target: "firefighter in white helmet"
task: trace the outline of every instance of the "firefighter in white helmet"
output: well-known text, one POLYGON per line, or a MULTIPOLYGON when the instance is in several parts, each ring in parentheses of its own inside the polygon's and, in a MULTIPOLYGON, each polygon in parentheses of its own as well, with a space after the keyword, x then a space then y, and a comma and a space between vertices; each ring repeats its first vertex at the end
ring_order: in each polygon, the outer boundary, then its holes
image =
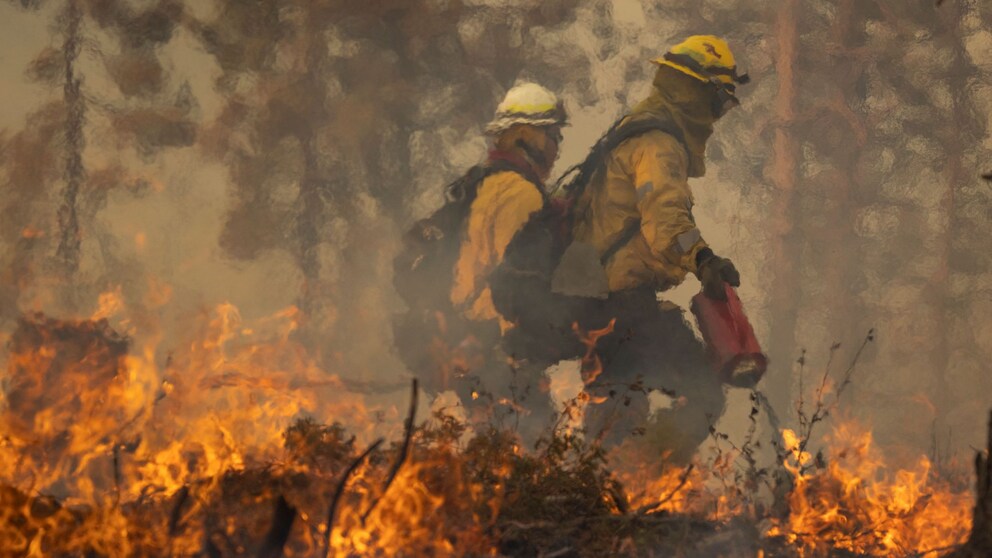
POLYGON ((430 394, 454 389, 469 412, 474 425, 493 416, 512 419, 532 441, 550 419, 551 407, 543 372, 548 363, 518 362, 501 349, 502 336, 516 325, 499 314, 493 301, 490 277, 503 260, 508 244, 534 215, 551 209, 543 184, 557 159, 562 127, 568 122, 563 104, 553 93, 535 83, 522 83, 509 90, 484 129, 490 141, 487 157, 445 188, 446 203, 428 217, 415 223, 403 238, 403 246, 394 260, 394 287, 408 308, 394 317, 394 342, 398 355, 430 394))
POLYGON ((492 139, 492 147, 488 155, 488 164, 501 164, 501 171, 487 175, 478 186, 476 197, 471 206, 454 278, 451 299, 456 306, 462 308, 465 316, 473 320, 496 320, 504 331, 512 325, 502 319, 493 305, 486 277, 498 266, 509 242, 531 217, 545 206, 546 196, 543 185, 558 155, 562 127, 567 121, 562 102, 550 91, 535 83, 523 83, 510 89, 498 107, 494 118, 486 127, 486 132, 492 139))
POLYGON ((536 83, 520 83, 508 91, 485 130, 491 144, 485 162, 477 167, 473 179, 463 180, 455 197, 464 197, 469 205, 456 233, 461 240, 450 283, 450 302, 459 322, 468 333, 452 352, 472 357, 457 359, 461 363, 450 384, 472 415, 473 422, 496 417, 517 426, 525 441, 531 443, 550 424, 553 411, 544 370, 549 363, 517 361, 500 348, 501 335, 515 326, 496 311, 489 285, 489 276, 500 264, 508 244, 533 215, 549 207, 544 185, 558 156, 562 128, 568 122, 562 101, 554 94, 536 83))

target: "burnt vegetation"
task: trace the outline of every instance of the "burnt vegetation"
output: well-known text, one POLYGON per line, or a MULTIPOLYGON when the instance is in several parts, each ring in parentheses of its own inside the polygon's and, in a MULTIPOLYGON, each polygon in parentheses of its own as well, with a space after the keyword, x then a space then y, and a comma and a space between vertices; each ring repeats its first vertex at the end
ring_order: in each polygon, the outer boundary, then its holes
MULTIPOLYGON (((926 514, 948 496, 949 484, 934 476, 912 487, 919 492, 907 503, 872 498, 879 490, 868 473, 862 479, 835 472, 834 466, 866 457, 864 441, 849 446, 836 439, 833 448, 811 455, 813 425, 825 423, 854 377, 859 353, 839 375, 827 364, 808 401, 797 406, 802 427, 793 438, 761 440, 759 424, 774 420, 763 394, 752 393, 747 435, 740 446, 713 427, 712 442, 689 468, 665 470, 663 452, 652 423, 620 449, 608 451, 566 426, 588 402, 580 398, 565 403, 561 417, 532 448, 525 448, 513 428, 479 428, 474 432, 448 408, 437 408, 422 422, 416 420, 418 389, 414 381, 402 435, 389 443, 380 438, 365 446, 341 424, 326 425, 302 416, 284 430, 279 458, 251 461, 210 474, 204 469, 205 453, 187 448, 178 464, 195 472, 178 488, 144 482, 136 496, 122 497, 131 488, 128 473, 153 465, 134 452, 140 441, 126 434, 126 417, 116 413, 128 342, 102 321, 58 321, 39 315, 24 318, 11 341, 6 395, 12 402, 4 417, 8 434, 4 447, 21 447, 38 471, 68 467, 88 477, 89 497, 45 495, 5 484, 0 492, 1 535, 12 555, 28 555, 34 548, 47 556, 514 556, 678 556, 697 557, 778 556, 936 556, 954 546, 922 547, 900 529, 944 517, 926 514), (41 438, 25 424, 69 405, 65 419, 82 415, 94 422, 83 432, 70 422, 53 423, 41 438), (667 482, 646 485, 628 470, 631 463, 655 466, 649 473, 667 482), (777 460, 762 465, 757 452, 765 442, 777 447, 777 460), (797 517, 816 520, 799 525, 797 517)), ((979 556, 987 548, 988 464, 984 453, 977 458, 979 497, 971 539, 955 556, 979 556)), ((861 348, 874 340, 870 332, 861 348)))
MULTIPOLYGON (((413 431, 407 477, 391 488, 385 480, 404 450, 399 443, 362 452, 338 425, 327 427, 303 418, 286 430, 287 460, 249 469, 234 470, 190 484, 171 495, 150 491, 137 500, 110 509, 64 504, 51 497, 27 494, 7 486, 0 493, 0 504, 7 519, 4 536, 19 535, 8 540, 32 540, 50 556, 192 556, 434 556, 438 555, 563 556, 676 556, 721 557, 754 556, 760 550, 767 556, 922 556, 939 554, 912 549, 894 555, 880 545, 868 552, 843 549, 844 533, 808 533, 805 554, 786 536, 767 536, 760 527, 769 517, 730 514, 716 519, 710 510, 670 511, 663 506, 679 492, 686 499, 705 498, 698 488, 686 488, 685 478, 650 504, 632 508, 623 485, 611 471, 604 453, 571 434, 558 433, 545 440, 535 453, 522 451, 513 432, 492 430, 464 439, 465 425, 441 412, 413 431), (127 541, 92 541, 90 531, 111 518, 126 525, 127 541), (354 532, 366 530, 395 544, 362 545, 354 532), (358 516, 372 503, 374 510, 363 522, 358 516), (324 528, 330 517, 333 539, 324 528)), ((715 474, 732 498, 756 497, 756 487, 745 483, 728 468, 715 474)), ((987 556, 987 534, 977 528, 968 544, 952 556, 987 556)), ((850 530, 851 542, 879 537, 870 519, 850 530)), ((843 485, 826 486, 829 491, 844 491, 843 485)), ((19 556, 28 549, 8 548, 19 556)), ((954 548, 933 549, 945 553, 954 548)))
MULTIPOLYGON (((986 161, 984 116, 989 68, 973 62, 974 40, 988 29, 989 7, 961 1, 907 4, 890 0, 651 2, 640 7, 641 29, 618 15, 620 2, 566 0, 502 3, 417 0, 219 1, 207 16, 178 1, 11 0, 26 10, 48 10, 53 37, 27 66, 24 78, 50 92, 26 115, 22 130, 0 130, 0 323, 7 350, 0 421, 0 556, 699 556, 992 556, 992 437, 977 457, 973 524, 967 533, 971 478, 957 475, 936 455, 922 467, 902 460, 885 469, 866 438, 843 430, 825 445, 820 435, 847 420, 837 402, 844 393, 862 407, 907 408, 893 438, 921 437, 918 424, 973 420, 982 402, 973 393, 987 375, 988 344, 972 323, 987 323, 989 189, 971 168, 986 161), (133 308, 145 303, 147 255, 129 254, 101 220, 144 195, 163 208, 174 201, 150 195, 166 155, 185 148, 226 171, 230 191, 209 244, 238 266, 284 251, 300 276, 294 296, 303 317, 293 335, 313 353, 368 347, 382 354, 392 240, 439 197, 426 189, 460 172, 465 142, 475 136, 502 92, 519 78, 538 77, 590 114, 615 112, 632 100, 628 85, 647 81, 645 58, 660 47, 659 21, 672 36, 690 29, 725 34, 751 54, 756 84, 710 154, 739 190, 740 261, 771 262, 768 293, 773 359, 786 362, 802 331, 846 331, 879 318, 888 334, 874 376, 854 376, 855 366, 833 371, 834 344, 824 371, 809 372, 804 352, 796 378, 773 378, 775 394, 750 393, 743 441, 710 427, 711 438, 690 467, 665 468, 665 431, 650 423, 622 450, 609 453, 569 428, 588 401, 571 401, 537 447, 524 449, 512 428, 476 430, 444 409, 416 422, 417 387, 399 435, 386 440, 355 432, 346 414, 299 418, 285 429, 277 456, 256 457, 231 440, 232 432, 265 428, 272 417, 253 415, 239 423, 211 416, 210 429, 159 443, 166 466, 138 450, 195 403, 182 399, 182 358, 156 354, 165 363, 154 381, 137 387, 128 361, 141 347, 103 321, 20 313, 47 287, 69 316, 109 285, 125 283, 123 296, 133 308), (175 75, 177 36, 216 67, 206 88, 215 112, 204 115, 191 85, 175 75), (778 414, 796 399, 796 431, 783 441, 778 414), (932 417, 914 397, 912 377, 933 400, 932 417), (149 393, 147 407, 134 408, 132 387, 149 393), (220 468, 212 466, 218 446, 226 451, 220 468), (805 281, 827 267, 822 283, 805 281)), ((251 390, 268 382, 295 398, 307 381, 245 374, 211 352, 188 367, 221 362, 217 376, 189 380, 185 394, 251 390)), ((344 351, 346 365, 364 364, 367 354, 344 351)))

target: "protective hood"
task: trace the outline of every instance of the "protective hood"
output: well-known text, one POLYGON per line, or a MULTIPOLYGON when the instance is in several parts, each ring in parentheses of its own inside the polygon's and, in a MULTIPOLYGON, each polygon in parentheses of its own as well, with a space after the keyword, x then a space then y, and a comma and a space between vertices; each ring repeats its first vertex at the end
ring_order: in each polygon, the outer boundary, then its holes
POLYGON ((713 109, 716 98, 716 92, 713 87, 667 66, 663 66, 658 69, 650 95, 632 109, 631 116, 635 118, 640 114, 651 113, 670 118, 683 132, 689 152, 689 163, 688 176, 699 177, 705 174, 705 144, 713 131, 713 124, 718 118, 713 109))
POLYGON ((558 155, 557 146, 552 144, 546 132, 540 127, 523 124, 516 124, 499 134, 494 141, 495 150, 509 154, 526 161, 533 171, 542 181, 546 180, 558 155))

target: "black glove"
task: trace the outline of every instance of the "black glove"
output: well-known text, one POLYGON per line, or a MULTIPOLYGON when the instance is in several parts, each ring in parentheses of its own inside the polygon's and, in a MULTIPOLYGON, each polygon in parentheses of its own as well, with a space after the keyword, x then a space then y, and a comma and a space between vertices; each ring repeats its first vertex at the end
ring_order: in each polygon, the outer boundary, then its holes
POLYGON ((740 286, 740 275, 733 263, 728 259, 717 256, 708 248, 704 248, 697 253, 697 275, 702 285, 704 294, 710 298, 723 301, 727 300, 724 282, 736 287, 740 286))

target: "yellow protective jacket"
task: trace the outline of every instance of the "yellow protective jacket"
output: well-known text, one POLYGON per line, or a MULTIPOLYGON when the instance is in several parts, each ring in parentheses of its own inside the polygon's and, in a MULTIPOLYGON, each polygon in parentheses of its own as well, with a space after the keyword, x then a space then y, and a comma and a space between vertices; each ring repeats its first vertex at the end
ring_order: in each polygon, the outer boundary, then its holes
POLYGON ((640 219, 640 231, 616 252, 606 264, 605 269, 610 292, 649 285, 661 291, 679 284, 688 272, 695 272, 695 254, 706 245, 692 217, 693 196, 687 181, 688 165, 686 151, 677 138, 658 130, 653 130, 624 141, 608 155, 604 167, 593 176, 577 205, 577 222, 573 233, 575 240, 593 245, 600 254, 605 253, 623 234, 625 224, 634 219, 640 219))
POLYGON ((610 258, 605 267, 609 289, 613 291, 649 286, 662 291, 682 282, 687 273, 696 273, 696 254, 707 245, 695 223, 692 213, 693 195, 687 180, 705 173, 703 153, 715 119, 705 90, 691 78, 661 69, 651 96, 634 109, 627 119, 654 117, 672 122, 683 131, 685 143, 658 129, 626 139, 605 156, 604 164, 593 175, 575 205, 574 240, 591 244, 603 255, 622 235, 626 224, 633 219, 640 219, 640 230, 610 258))
POLYGON ((502 261, 506 248, 515 235, 528 221, 532 215, 544 207, 545 197, 536 184, 517 172, 503 171, 487 176, 479 186, 477 196, 471 205, 464 236, 454 273, 451 301, 467 318, 478 321, 498 319, 502 330, 506 330, 511 324, 500 316, 493 303, 488 277, 502 261))

